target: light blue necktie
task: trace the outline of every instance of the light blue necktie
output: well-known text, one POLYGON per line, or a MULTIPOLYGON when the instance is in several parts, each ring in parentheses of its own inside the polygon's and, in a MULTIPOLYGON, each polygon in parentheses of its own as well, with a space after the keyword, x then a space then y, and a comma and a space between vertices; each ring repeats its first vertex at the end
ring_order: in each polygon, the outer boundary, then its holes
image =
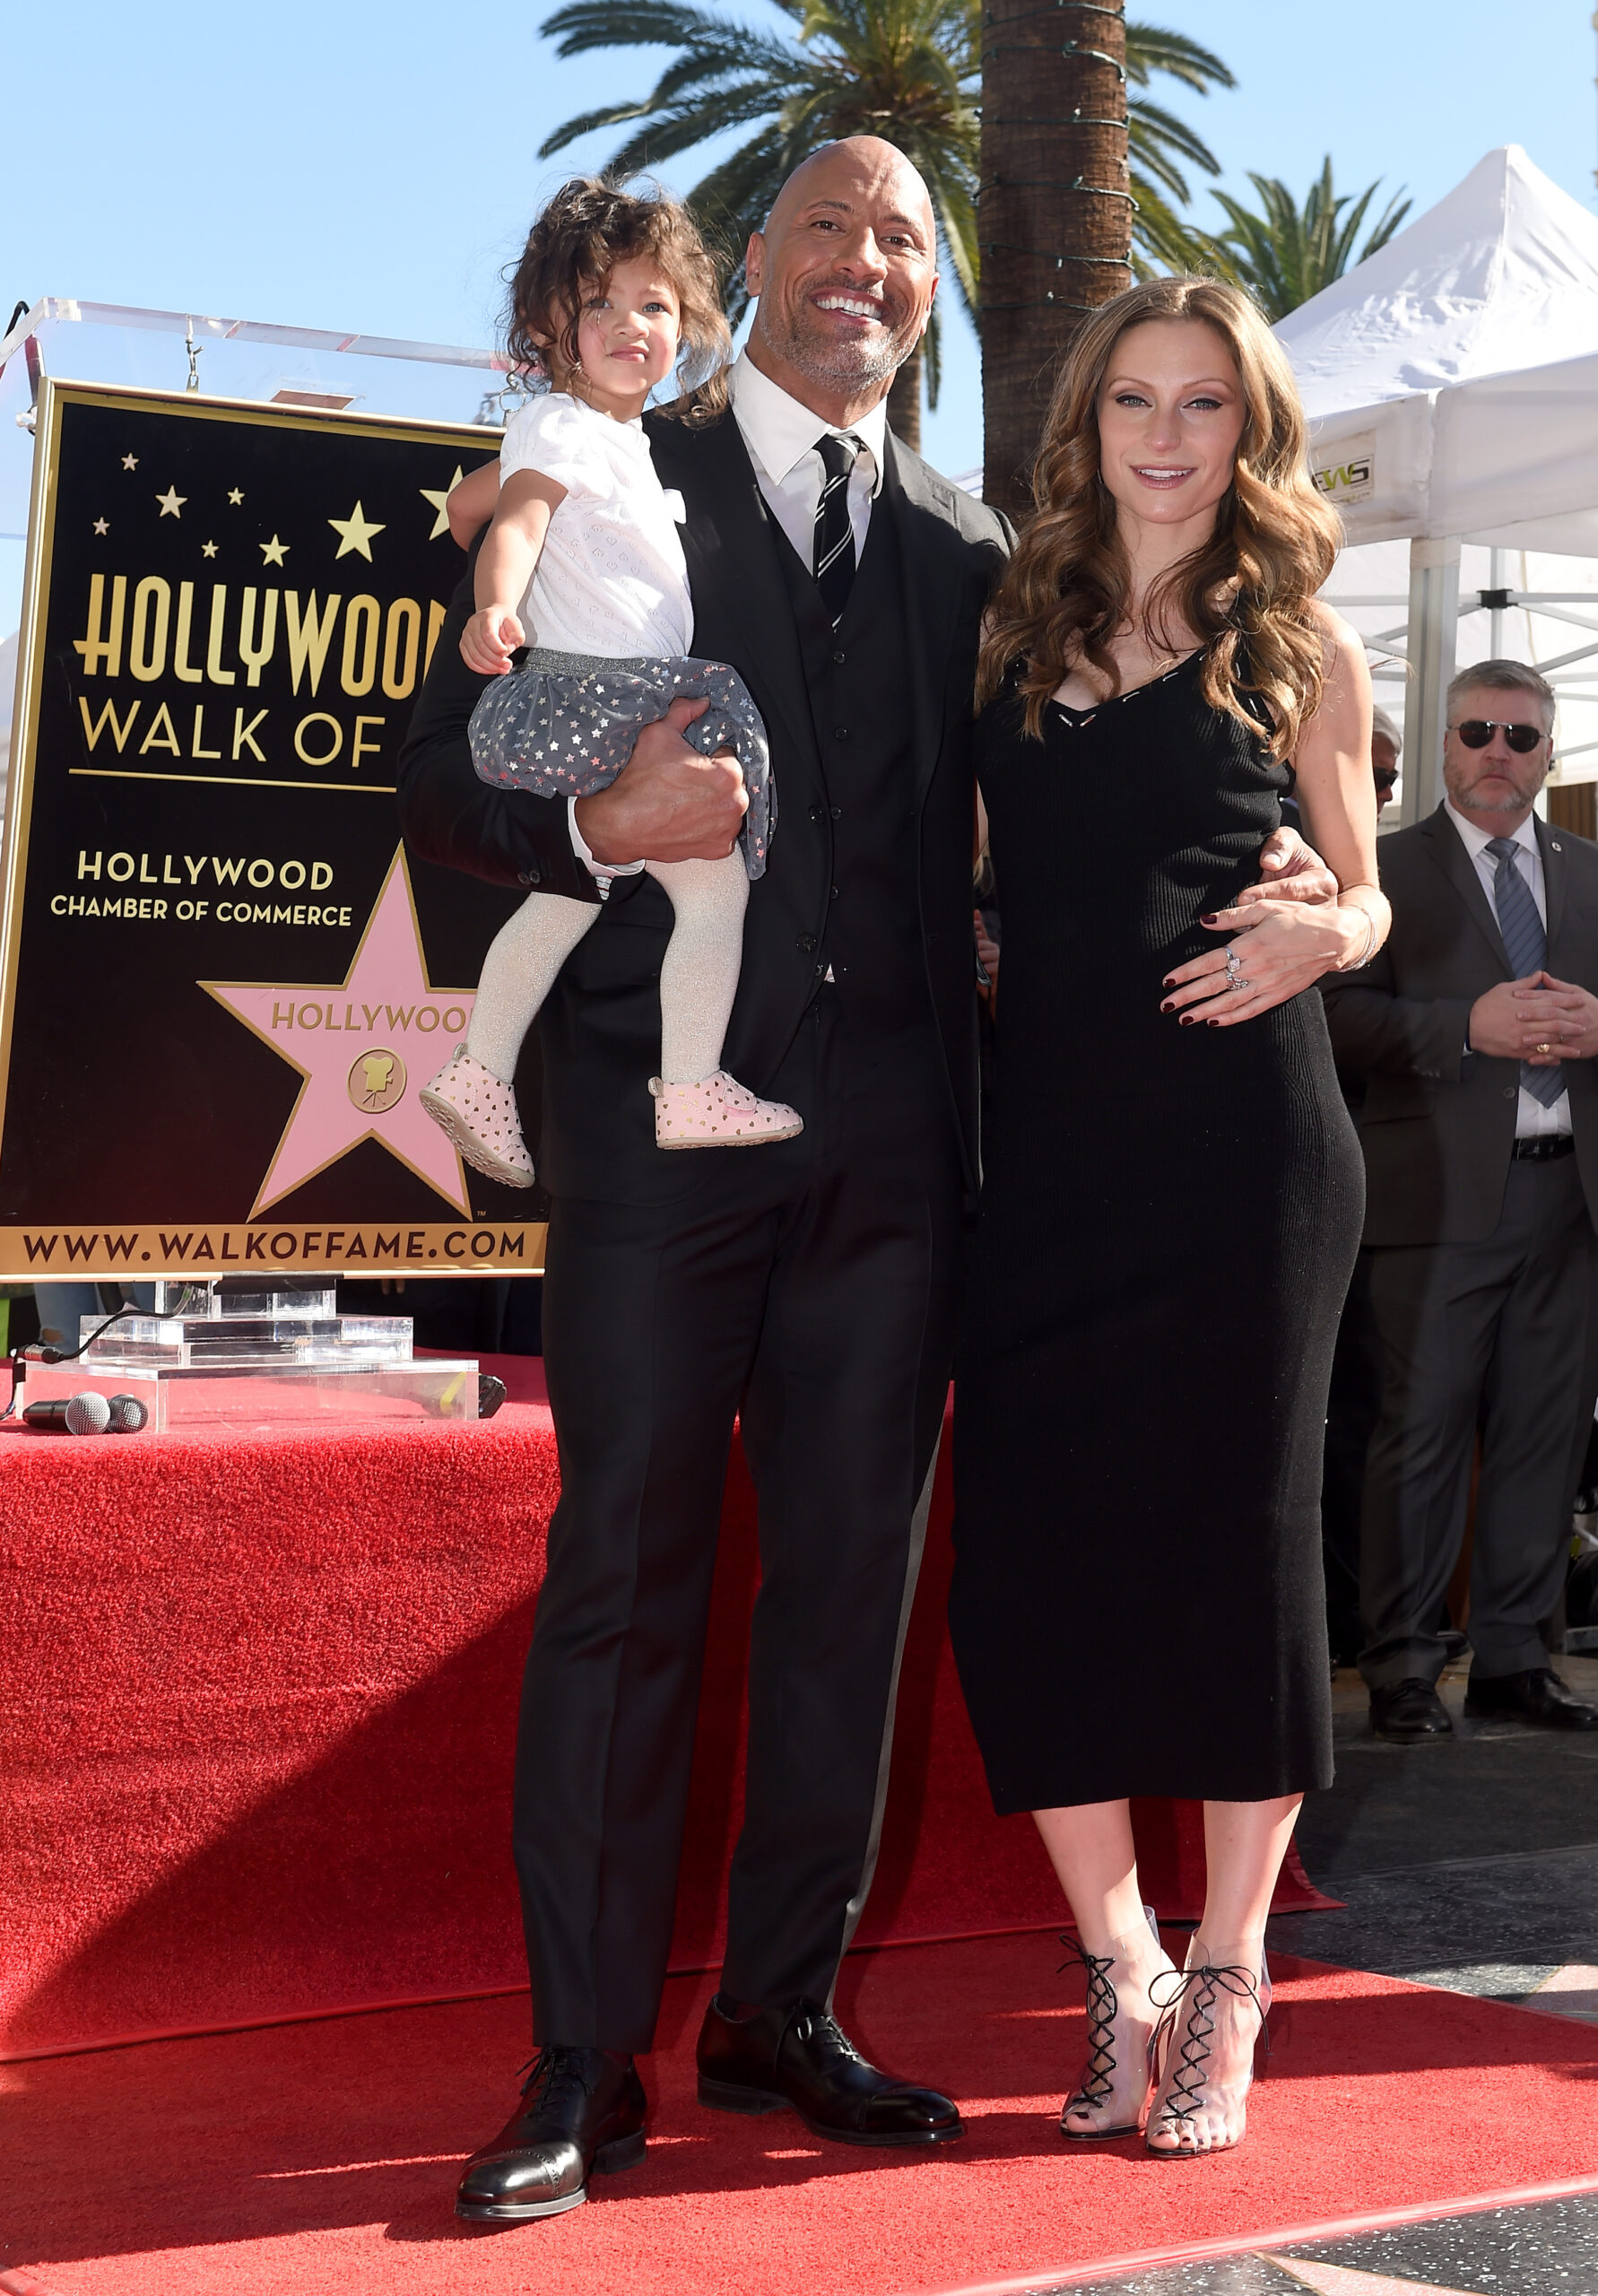
MULTIPOLYGON (((1525 978, 1543 969, 1546 953, 1546 933, 1535 900, 1516 862, 1517 844, 1509 838, 1489 839, 1486 848, 1495 858, 1494 899, 1500 931, 1514 978, 1525 978)), ((1520 1085, 1543 1106, 1551 1108, 1566 1089, 1562 1065, 1543 1068, 1521 1062, 1520 1085)))

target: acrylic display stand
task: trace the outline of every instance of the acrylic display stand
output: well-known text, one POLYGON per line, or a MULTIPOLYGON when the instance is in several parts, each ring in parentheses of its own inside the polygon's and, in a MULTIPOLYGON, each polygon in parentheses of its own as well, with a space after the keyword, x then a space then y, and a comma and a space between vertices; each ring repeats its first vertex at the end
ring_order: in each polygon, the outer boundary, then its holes
POLYGON ((196 1430, 259 1432, 322 1424, 422 1419, 462 1421, 478 1418, 478 1364, 471 1359, 414 1358, 411 1318, 338 1314, 334 1287, 300 1288, 266 1277, 252 1289, 240 1278, 214 1283, 159 1281, 153 1312, 130 1311, 108 1326, 101 1315, 83 1318, 79 1336, 85 1352, 74 1362, 27 1365, 26 1401, 33 1404, 84 1391, 134 1396, 144 1405, 151 1431, 196 1430))

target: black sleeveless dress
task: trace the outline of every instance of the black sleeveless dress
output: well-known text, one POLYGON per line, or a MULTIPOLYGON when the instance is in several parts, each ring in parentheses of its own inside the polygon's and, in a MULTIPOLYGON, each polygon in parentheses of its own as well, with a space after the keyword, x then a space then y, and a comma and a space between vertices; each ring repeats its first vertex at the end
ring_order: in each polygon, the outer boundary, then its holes
POLYGON ((1250 729, 1203 700, 1198 658, 1090 712, 1048 704, 1042 741, 1023 738, 1020 700, 1004 694, 982 714, 976 744, 1003 932, 996 1065, 973 1281, 956 1394, 953 1648, 995 1805, 1002 1813, 1147 1795, 1254 1801, 1331 1783, 1330 1700, 1318 1522, 1325 1402, 1337 1324, 1358 1247, 1363 1208, 1363 1162, 1336 1084, 1321 1000, 1315 988, 1237 1028, 1184 1027, 1159 1009, 1167 971, 1220 942, 1198 923, 1250 883, 1290 777, 1250 729))

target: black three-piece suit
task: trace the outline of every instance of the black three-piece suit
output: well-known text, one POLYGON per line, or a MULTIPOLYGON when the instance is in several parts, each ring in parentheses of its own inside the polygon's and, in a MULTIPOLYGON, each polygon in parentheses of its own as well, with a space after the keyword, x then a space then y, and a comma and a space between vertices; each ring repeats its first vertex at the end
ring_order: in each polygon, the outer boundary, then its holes
MULTIPOLYGON (((1562 1065, 1574 1141, 1568 1154, 1516 1153, 1519 1063, 1466 1050, 1472 1005, 1514 975, 1493 905, 1446 809, 1378 842, 1380 881, 1394 908, 1391 937, 1367 967, 1322 984, 1337 1062, 1365 1083, 1359 1127, 1368 1181, 1363 1270, 1383 1359, 1383 1399, 1366 1463, 1361 1523, 1361 1602, 1368 1638, 1360 1665, 1375 1690, 1437 1676, 1446 1657, 1437 1623, 1463 1535, 1476 1434, 1482 1439, 1469 1625, 1475 1676, 1498 1679, 1548 1665, 1542 1629, 1559 1602, 1572 1497, 1597 1384, 1598 1067, 1587 1058, 1562 1065)), ((1537 822, 1535 834, 1546 898, 1546 970, 1598 991, 1598 846, 1537 822)))
MULTIPOLYGON (((766 875, 750 889, 741 983, 723 1063, 747 1087, 800 1109, 803 1136, 760 1148, 658 1152, 647 1081, 659 1063, 658 975, 673 918, 665 892, 647 875, 620 879, 540 1013, 544 1096, 536 1166, 552 1197, 543 1327, 563 1477, 524 1697, 515 1828, 540 2039, 627 2051, 650 2047, 669 1940, 723 1478, 735 1413, 759 1489, 761 1582, 752 1633, 747 1814, 733 1865, 725 1992, 749 2005, 826 1998, 871 1879, 899 1664, 951 1356, 962 1211, 975 1189, 976 1024, 971 926, 971 698, 980 614, 1007 544, 1004 525, 888 438, 881 487, 848 604, 835 632, 812 579, 768 512, 732 414, 700 430, 656 417, 647 422, 660 483, 682 493, 696 654, 728 660, 744 677, 769 731, 778 814, 766 875)), ((496 882, 596 900, 569 841, 566 805, 476 781, 465 728, 483 683, 461 664, 457 639, 473 604, 465 584, 442 631, 400 770, 404 830, 419 854, 496 882)))

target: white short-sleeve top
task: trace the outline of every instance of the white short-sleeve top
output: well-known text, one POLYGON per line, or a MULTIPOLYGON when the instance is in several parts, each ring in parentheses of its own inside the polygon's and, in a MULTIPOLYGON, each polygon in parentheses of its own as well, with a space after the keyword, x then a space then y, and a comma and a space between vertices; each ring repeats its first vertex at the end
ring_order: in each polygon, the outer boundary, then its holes
POLYGON ((519 611, 528 642, 540 648, 612 657, 686 655, 691 646, 693 618, 678 520, 682 514, 682 496, 661 488, 641 421, 620 422, 562 393, 550 392, 519 408, 507 426, 499 462, 501 483, 517 470, 537 471, 568 490, 551 519, 538 563, 519 611))

